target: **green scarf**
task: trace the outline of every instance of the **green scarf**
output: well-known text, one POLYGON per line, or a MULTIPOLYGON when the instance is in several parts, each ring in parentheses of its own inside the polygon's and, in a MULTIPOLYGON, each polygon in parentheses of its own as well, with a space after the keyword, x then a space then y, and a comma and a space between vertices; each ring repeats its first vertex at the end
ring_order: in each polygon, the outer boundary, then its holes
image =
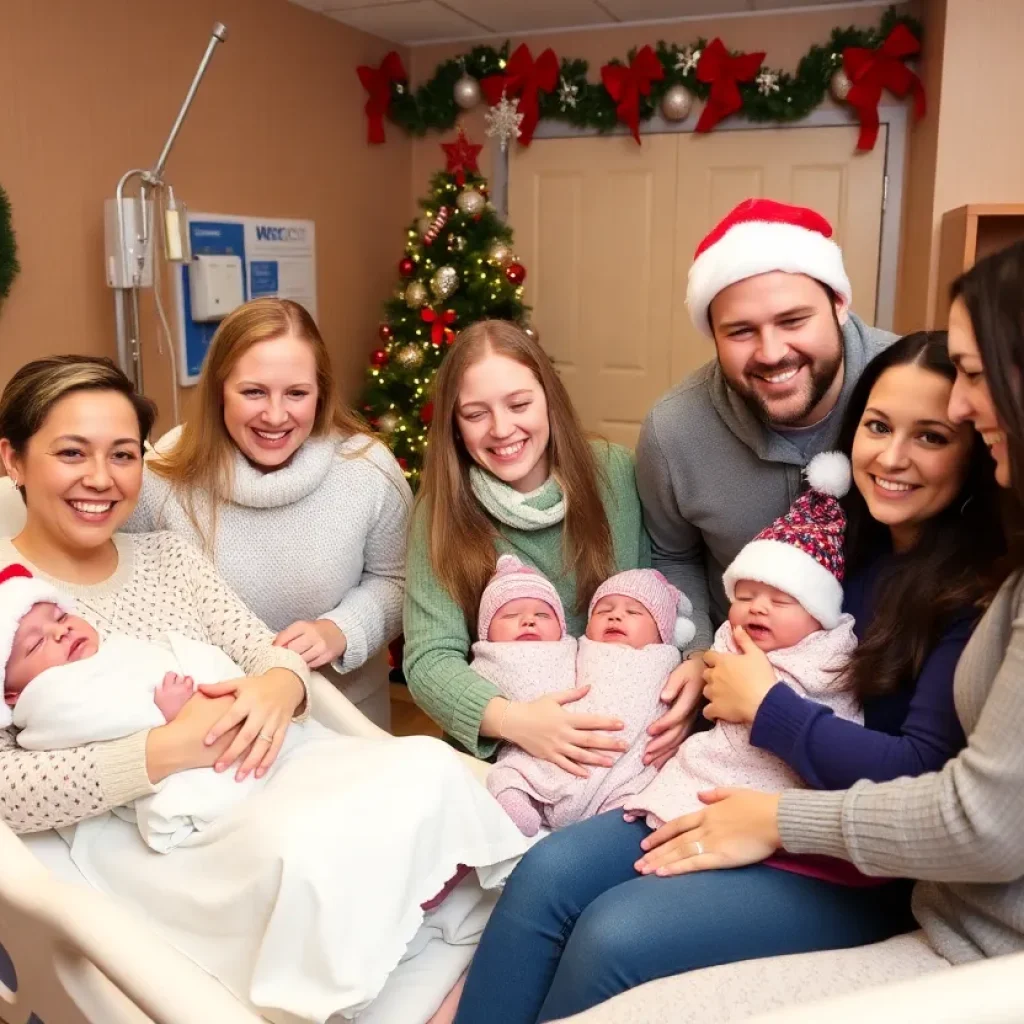
POLYGON ((557 524, 564 520, 565 510, 564 497, 560 486, 554 478, 550 476, 537 490, 523 494, 473 464, 469 471, 470 481, 473 492, 484 508, 494 519, 512 528, 524 531, 538 531, 557 524))

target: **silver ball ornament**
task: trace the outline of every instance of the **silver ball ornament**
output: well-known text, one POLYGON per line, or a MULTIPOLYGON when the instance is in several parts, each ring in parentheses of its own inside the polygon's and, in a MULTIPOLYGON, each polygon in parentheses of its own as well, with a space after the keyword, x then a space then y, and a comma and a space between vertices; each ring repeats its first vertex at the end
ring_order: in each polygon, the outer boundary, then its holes
POLYGON ((504 240, 496 240, 489 247, 487 253, 487 259, 490 264, 500 267, 507 265, 513 258, 513 254, 509 245, 504 240))
POLYGON ((460 253, 464 251, 468 242, 465 237, 460 235, 451 235, 448 240, 447 247, 450 252, 460 253))
POLYGON ((426 287, 420 281, 414 281, 409 284, 405 290, 404 296, 406 303, 410 308, 414 309, 422 307, 428 301, 428 295, 426 287))
POLYGON ((399 416, 395 413, 390 411, 382 414, 377 421, 377 428, 381 433, 389 435, 394 432, 399 424, 399 416))
POLYGON ((477 216, 481 214, 485 207, 486 201, 483 195, 478 191, 472 188, 466 188, 459 195, 456 200, 456 205, 461 212, 468 216, 477 216))
POLYGON ((669 88, 663 96, 660 107, 662 115, 667 122, 681 122, 687 118, 692 108, 693 96, 684 86, 677 84, 669 88))
POLYGON ((840 68, 835 71, 830 80, 830 92, 835 99, 840 102, 845 102, 849 94, 852 84, 844 69, 840 68))
POLYGON ((415 368, 422 364, 423 358, 423 354, 420 348, 413 344, 408 344, 400 349, 396 354, 396 361, 403 367, 409 369, 415 368))
POLYGON ((467 74, 463 74, 455 83, 453 94, 456 103, 462 110, 469 110, 477 106, 481 100, 481 88, 477 79, 467 74))
POLYGON ((430 282, 430 288, 436 300, 442 301, 448 298, 457 290, 459 283, 459 276, 452 266, 442 266, 433 275, 430 282))

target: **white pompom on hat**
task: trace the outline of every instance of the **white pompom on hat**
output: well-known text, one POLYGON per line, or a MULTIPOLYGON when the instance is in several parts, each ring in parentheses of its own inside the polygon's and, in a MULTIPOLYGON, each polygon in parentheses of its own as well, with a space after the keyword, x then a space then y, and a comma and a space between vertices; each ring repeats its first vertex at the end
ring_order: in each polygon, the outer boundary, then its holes
POLYGON ((649 611, 657 626, 662 642, 682 648, 691 642, 696 634, 696 629, 692 619, 693 608, 688 598, 664 577, 662 573, 653 569, 636 569, 621 572, 609 578, 598 587, 589 605, 588 618, 601 598, 611 595, 622 595, 632 598, 641 604, 649 611))
MULTIPOLYGON (((22 565, 15 563, 0 571, 0 687, 5 681, 7 664, 11 655, 16 634, 21 620, 37 603, 50 603, 69 613, 74 611, 73 603, 45 581, 36 578, 22 565)), ((4 700, 0 705, 0 728, 8 728, 11 723, 11 709, 4 700)))
POLYGON ((707 336, 714 337, 708 313, 712 301, 723 289, 748 278, 775 271, 806 275, 826 285, 849 303, 852 298, 852 289, 844 266, 841 248, 832 240, 833 229, 828 220, 814 210, 765 199, 746 199, 732 210, 699 244, 689 273, 686 302, 694 325, 707 336))

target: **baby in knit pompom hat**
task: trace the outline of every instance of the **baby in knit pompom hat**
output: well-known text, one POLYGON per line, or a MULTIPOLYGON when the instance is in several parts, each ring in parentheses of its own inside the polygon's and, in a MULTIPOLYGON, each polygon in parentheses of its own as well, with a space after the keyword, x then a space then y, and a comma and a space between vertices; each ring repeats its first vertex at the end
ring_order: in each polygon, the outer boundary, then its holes
MULTIPOLYGON (((798 498, 789 511, 743 548, 724 574, 725 591, 731 603, 728 619, 715 635, 714 652, 739 654, 734 631, 740 627, 767 656, 780 683, 830 708, 839 717, 862 722, 859 701, 846 685, 843 672, 856 645, 852 616, 842 613, 843 592, 845 515, 838 501, 850 485, 849 461, 839 452, 816 455, 805 472, 811 488, 798 498)), ((628 817, 644 816, 652 829, 701 807, 697 793, 721 786, 739 786, 765 791, 804 787, 803 781, 775 755, 751 746, 749 725, 719 721, 713 729, 690 736, 647 788, 625 803, 628 817)))
POLYGON ((690 602, 658 572, 646 569, 621 572, 601 585, 591 599, 586 636, 577 641, 567 636, 563 606, 552 582, 511 555, 504 555, 482 597, 478 618, 479 641, 473 646, 473 667, 512 702, 527 702, 578 686, 589 686, 588 694, 572 705, 573 712, 612 716, 625 725, 616 737, 629 745, 610 768, 591 768, 589 778, 580 778, 511 744, 504 745, 488 778, 488 787, 526 836, 535 835, 542 826, 553 830, 621 805, 626 798, 641 791, 654 776, 654 768, 642 764, 647 728, 664 710, 660 695, 670 672, 680 663, 679 648, 694 636, 690 602))

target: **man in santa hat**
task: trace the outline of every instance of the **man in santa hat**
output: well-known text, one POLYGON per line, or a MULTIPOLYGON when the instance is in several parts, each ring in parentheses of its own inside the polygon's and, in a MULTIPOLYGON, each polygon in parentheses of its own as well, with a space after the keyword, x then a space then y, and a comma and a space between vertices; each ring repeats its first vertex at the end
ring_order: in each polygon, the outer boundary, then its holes
POLYGON ((749 199, 737 206, 701 242, 688 276, 687 303, 694 325, 715 342, 717 356, 662 398, 647 416, 637 446, 637 479, 657 568, 692 601, 697 632, 689 652, 694 656, 711 645, 714 630, 725 618, 728 610, 721 574, 750 539, 784 512, 805 488, 802 471, 812 457, 835 446, 848 397, 867 363, 895 339, 892 334, 869 327, 850 311, 851 287, 829 222, 816 211, 763 199, 749 199))

